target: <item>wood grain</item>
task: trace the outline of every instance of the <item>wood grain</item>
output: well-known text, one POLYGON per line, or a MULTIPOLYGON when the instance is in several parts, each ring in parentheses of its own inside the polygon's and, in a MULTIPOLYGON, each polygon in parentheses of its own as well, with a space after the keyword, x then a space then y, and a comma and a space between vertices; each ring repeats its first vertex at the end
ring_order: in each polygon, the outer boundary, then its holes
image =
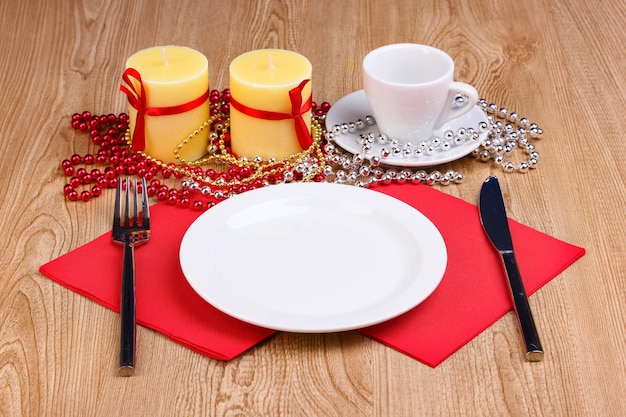
POLYGON ((335 416, 617 416, 626 413, 626 314, 625 209, 626 107, 625 34, 626 8, 623 1, 505 0, 466 2, 461 0, 315 1, 228 1, 216 2, 31 0, 0 2, 0 133, 0 163, 2 199, 0 269, 0 416, 297 416, 314 415, 335 416), (96 114, 124 112, 127 105, 118 87, 125 59, 140 48, 162 44, 182 44, 197 49, 209 56, 211 88, 227 88, 229 62, 244 51, 266 47, 290 48, 307 56, 313 64, 314 100, 332 102, 362 87, 360 61, 374 47, 397 42, 427 43, 445 50, 456 60, 456 78, 474 84, 483 97, 538 122, 546 134, 537 145, 541 159, 538 169, 526 174, 503 174, 497 166, 467 158, 441 167, 464 172, 464 183, 438 188, 475 204, 480 183, 489 174, 500 174, 511 218, 587 249, 587 254, 530 299, 548 356, 541 363, 523 362, 514 316, 508 314, 434 369, 356 333, 314 335, 286 333, 277 335, 228 363, 198 355, 151 330, 139 327, 137 351, 142 363, 135 378, 122 379, 115 376, 118 315, 58 285, 38 273, 39 266, 107 232, 113 196, 107 195, 84 204, 64 201, 60 161, 74 153, 84 154, 94 150, 87 139, 68 125, 72 113, 88 110, 96 114))

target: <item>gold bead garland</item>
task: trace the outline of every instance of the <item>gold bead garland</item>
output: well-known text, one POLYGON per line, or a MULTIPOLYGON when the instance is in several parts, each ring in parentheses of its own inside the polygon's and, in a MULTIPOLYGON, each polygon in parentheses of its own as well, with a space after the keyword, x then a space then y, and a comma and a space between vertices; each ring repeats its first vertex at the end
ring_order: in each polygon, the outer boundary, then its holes
MULTIPOLYGON (((313 164, 313 168, 306 172, 299 178, 293 180, 305 182, 311 181, 323 173, 326 164, 322 146, 323 128, 317 117, 313 117, 311 126, 312 142, 310 147, 300 152, 279 160, 273 158, 265 161, 260 158, 249 160, 245 157, 237 158, 228 150, 226 137, 229 127, 229 114, 219 113, 212 116, 177 145, 173 151, 177 164, 168 164, 141 151, 136 151, 140 156, 164 169, 169 170, 177 176, 186 177, 200 184, 218 188, 230 188, 251 184, 258 180, 266 180, 270 177, 278 175, 284 176, 289 172, 293 173, 300 166, 308 161, 313 164), (211 129, 210 138, 209 154, 201 159, 189 162, 180 156, 180 151, 206 128, 211 129), (250 171, 250 175, 242 178, 226 180, 221 175, 215 179, 200 174, 192 168, 212 163, 231 167, 246 168, 250 171), (215 123, 217 119, 221 119, 221 123, 215 123)), ((126 130, 125 137, 128 146, 131 142, 130 131, 126 130)))

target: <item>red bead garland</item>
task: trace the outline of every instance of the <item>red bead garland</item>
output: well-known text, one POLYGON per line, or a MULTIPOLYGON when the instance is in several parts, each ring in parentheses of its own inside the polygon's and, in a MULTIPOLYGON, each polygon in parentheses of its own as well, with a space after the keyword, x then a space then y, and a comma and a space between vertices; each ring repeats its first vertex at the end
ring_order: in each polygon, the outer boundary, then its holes
MULTIPOLYGON (((170 204, 202 211, 212 207, 217 203, 232 194, 237 194, 248 190, 284 181, 283 173, 268 173, 265 177, 246 183, 237 183, 225 186, 216 193, 203 193, 203 183, 198 187, 191 187, 183 185, 180 189, 172 188, 162 182, 157 176, 167 179, 172 177, 181 179, 185 176, 184 172, 193 173, 197 176, 208 178, 214 181, 221 180, 225 183, 253 178, 253 170, 245 166, 232 165, 222 173, 210 168, 204 169, 200 166, 183 166, 181 170, 174 164, 160 164, 141 154, 131 150, 125 138, 129 123, 129 118, 127 114, 94 115, 88 111, 72 114, 71 126, 79 131, 88 133, 93 144, 99 148, 95 154, 73 155, 61 162, 61 168, 64 174, 69 180, 62 190, 69 201, 88 201, 101 195, 105 189, 116 188, 120 176, 135 175, 146 179, 148 195, 170 204), (101 168, 93 167, 97 163, 101 168)), ((210 94, 211 115, 216 117, 214 123, 219 126, 224 120, 219 115, 228 115, 230 103, 230 90, 226 89, 222 91, 212 90, 210 94)), ((313 102, 313 114, 320 117, 329 111, 330 104, 325 102, 318 106, 313 102)), ((231 153, 228 132, 224 132, 226 151, 231 153)), ((322 174, 315 176, 314 181, 324 181, 322 174)))

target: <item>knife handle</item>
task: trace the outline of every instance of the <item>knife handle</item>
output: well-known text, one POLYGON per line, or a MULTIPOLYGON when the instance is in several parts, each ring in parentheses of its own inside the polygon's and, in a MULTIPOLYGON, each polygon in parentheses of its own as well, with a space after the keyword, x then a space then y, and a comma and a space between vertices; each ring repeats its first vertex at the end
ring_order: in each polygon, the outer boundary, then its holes
POLYGON ((542 361, 544 353, 539 338, 527 297, 516 260, 513 251, 501 253, 509 282, 516 315, 526 349, 526 361, 542 361))

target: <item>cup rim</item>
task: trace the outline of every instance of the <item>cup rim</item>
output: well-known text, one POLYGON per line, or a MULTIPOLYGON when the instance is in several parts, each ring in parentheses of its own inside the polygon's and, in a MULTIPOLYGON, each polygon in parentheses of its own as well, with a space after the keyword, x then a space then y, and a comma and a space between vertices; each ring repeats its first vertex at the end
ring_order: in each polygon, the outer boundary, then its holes
POLYGON ((364 74, 382 83, 392 86, 421 86, 438 83, 443 79, 448 78, 454 74, 454 61, 449 54, 442 50, 429 45, 413 43, 395 43, 393 44, 384 45, 370 51, 363 59, 362 64, 362 69, 364 74), (372 71, 367 69, 368 62, 372 60, 374 56, 381 52, 392 49, 399 49, 402 48, 408 48, 426 50, 437 55, 448 63, 447 71, 436 78, 425 82, 411 83, 404 83, 396 82, 385 79, 373 74, 372 71))

